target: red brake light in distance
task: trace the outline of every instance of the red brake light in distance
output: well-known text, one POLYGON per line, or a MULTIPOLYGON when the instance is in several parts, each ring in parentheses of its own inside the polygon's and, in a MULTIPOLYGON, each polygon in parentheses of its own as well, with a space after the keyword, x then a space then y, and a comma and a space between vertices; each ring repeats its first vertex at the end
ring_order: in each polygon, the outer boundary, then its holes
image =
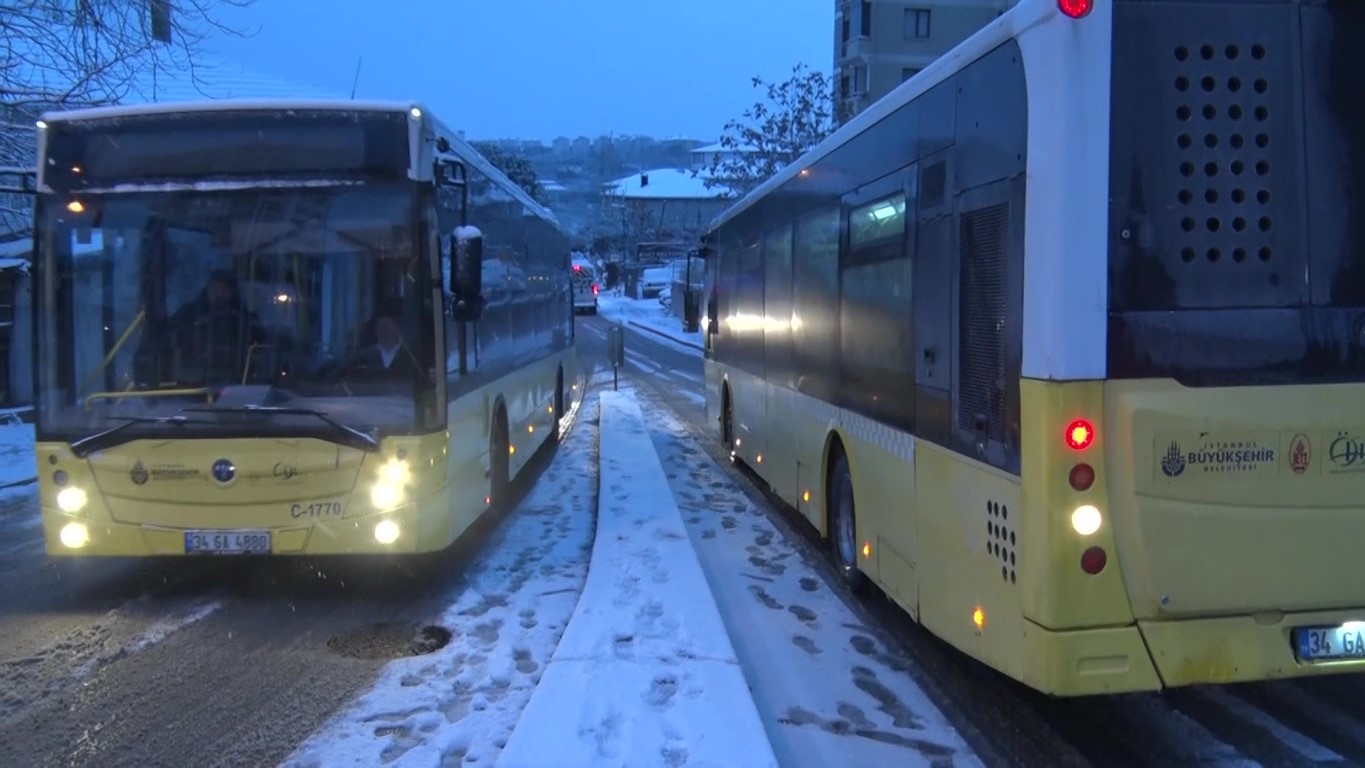
POLYGON ((595 283, 593 284, 592 285, 592 291, 594 295, 598 295, 599 291, 599 286, 595 283))
POLYGON ((1058 0, 1058 7, 1061 12, 1072 19, 1080 19, 1087 15, 1093 8, 1093 0, 1058 0))
POLYGON ((581 272, 581 265, 577 264, 573 265, 573 271, 576 273, 581 272))
POLYGON ((1083 450, 1087 448, 1094 442, 1095 432, 1093 425, 1085 419, 1076 419, 1067 426, 1064 436, 1065 443, 1074 450, 1083 450))

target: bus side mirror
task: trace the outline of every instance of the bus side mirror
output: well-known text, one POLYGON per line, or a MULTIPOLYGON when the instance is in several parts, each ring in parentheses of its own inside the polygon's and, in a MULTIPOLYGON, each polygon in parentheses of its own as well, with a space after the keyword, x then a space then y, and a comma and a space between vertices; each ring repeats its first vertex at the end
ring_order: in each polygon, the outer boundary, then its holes
POLYGON ((463 226, 456 229, 451 273, 453 298, 451 313, 453 319, 462 322, 476 321, 481 317, 484 301, 482 286, 483 236, 477 227, 463 226))

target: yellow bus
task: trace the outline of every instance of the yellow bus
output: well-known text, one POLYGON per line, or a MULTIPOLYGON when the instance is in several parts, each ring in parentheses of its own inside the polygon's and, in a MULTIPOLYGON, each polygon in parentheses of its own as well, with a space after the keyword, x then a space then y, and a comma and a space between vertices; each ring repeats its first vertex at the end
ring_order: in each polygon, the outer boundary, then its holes
POLYGON ((1354 4, 1112 0, 1024 0, 870 107, 717 217, 706 237, 711 289, 707 352, 708 415, 735 456, 821 533, 844 576, 854 586, 871 582, 931 632, 983 663, 1044 693, 1067 696, 1365 670, 1365 585, 1353 576, 1365 533, 1365 201, 1359 190, 1365 135, 1354 99, 1365 16, 1354 4))
POLYGON ((299 555, 416 553, 443 550, 503 497, 541 443, 555 438, 577 380, 568 243, 555 218, 418 103, 214 101, 80 110, 41 117, 35 228, 35 407, 40 508, 48 553, 55 556, 299 555))

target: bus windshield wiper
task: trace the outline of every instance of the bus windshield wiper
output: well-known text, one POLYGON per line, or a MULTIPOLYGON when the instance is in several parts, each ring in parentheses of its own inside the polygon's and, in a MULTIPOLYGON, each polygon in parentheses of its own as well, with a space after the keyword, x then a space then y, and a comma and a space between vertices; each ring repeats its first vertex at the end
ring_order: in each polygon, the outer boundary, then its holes
POLYGON ((176 425, 199 424, 210 424, 214 422, 199 420, 188 420, 183 415, 177 414, 172 416, 155 418, 143 417, 110 417, 124 423, 79 439, 70 444, 70 448, 77 457, 83 457, 96 450, 111 447, 121 442, 120 433, 136 424, 171 424, 176 425))
POLYGON ((337 421, 324 412, 311 409, 290 407, 246 405, 226 407, 199 407, 183 409, 188 413, 218 413, 307 416, 315 418, 327 425, 338 439, 333 442, 366 451, 377 451, 380 443, 371 435, 337 421))

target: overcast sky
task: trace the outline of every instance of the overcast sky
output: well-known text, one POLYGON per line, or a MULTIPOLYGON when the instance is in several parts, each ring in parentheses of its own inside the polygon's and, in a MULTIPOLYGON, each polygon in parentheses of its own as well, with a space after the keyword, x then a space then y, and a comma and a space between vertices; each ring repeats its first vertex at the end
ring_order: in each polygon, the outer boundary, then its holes
POLYGON ((358 59, 363 57, 356 97, 424 100, 447 123, 464 129, 471 138, 553 138, 559 135, 642 134, 715 140, 727 118, 736 117, 759 97, 750 77, 781 78, 798 62, 826 71, 832 67, 834 1, 828 0, 357 0, 260 0, 247 10, 224 9, 222 19, 235 28, 260 31, 251 38, 218 38, 213 50, 258 73, 350 95, 358 59))

